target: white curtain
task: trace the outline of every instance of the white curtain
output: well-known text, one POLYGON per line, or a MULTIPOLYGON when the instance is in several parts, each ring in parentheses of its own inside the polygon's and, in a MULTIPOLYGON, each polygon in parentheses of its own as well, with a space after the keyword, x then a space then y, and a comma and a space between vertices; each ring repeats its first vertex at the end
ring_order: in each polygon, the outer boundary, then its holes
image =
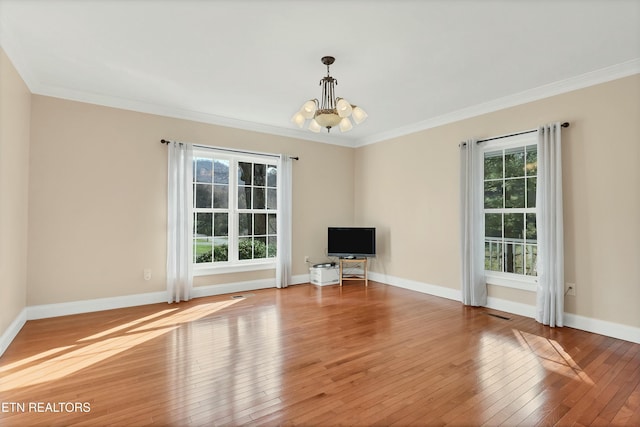
POLYGON ((286 155, 280 155, 280 165, 278 173, 278 197, 277 238, 277 249, 276 286, 279 288, 286 288, 291 282, 291 255, 292 227, 292 160, 286 155))
POLYGON ((477 146, 476 140, 470 140, 461 144, 460 149, 460 215, 462 298, 463 304, 474 306, 485 306, 487 302, 487 288, 484 273, 484 232, 482 158, 481 153, 477 146))
POLYGON ((167 234, 167 294, 169 303, 189 300, 193 281, 192 265, 193 249, 191 243, 193 224, 193 219, 190 213, 190 208, 192 201, 192 168, 193 150, 191 144, 171 142, 168 147, 168 177, 167 234))
POLYGON ((563 326, 564 296, 563 209, 561 153, 561 126, 559 122, 549 125, 543 126, 538 129, 538 163, 537 194, 536 198, 537 210, 538 266, 537 270, 538 274, 536 320, 545 325, 554 326, 563 326))

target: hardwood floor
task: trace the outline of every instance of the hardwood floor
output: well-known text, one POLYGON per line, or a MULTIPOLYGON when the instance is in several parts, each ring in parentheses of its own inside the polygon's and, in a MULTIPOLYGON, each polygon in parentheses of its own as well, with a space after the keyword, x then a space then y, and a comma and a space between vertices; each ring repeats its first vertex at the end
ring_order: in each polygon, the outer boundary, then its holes
POLYGON ((368 288, 357 282, 343 286, 317 287, 308 285, 248 292, 235 299, 230 295, 202 298, 177 305, 160 304, 28 322, 0 360, 0 426, 49 425, 319 425, 368 425, 393 426, 416 425, 640 425, 640 345, 568 328, 545 328, 531 319, 486 309, 465 307, 456 302, 369 281, 368 288))

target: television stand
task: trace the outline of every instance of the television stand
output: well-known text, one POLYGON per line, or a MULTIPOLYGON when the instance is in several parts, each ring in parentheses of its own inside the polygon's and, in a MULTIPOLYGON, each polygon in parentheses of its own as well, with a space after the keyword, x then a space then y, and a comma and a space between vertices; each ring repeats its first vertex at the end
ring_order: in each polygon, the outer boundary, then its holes
POLYGON ((364 280, 365 286, 368 287, 367 260, 367 258, 341 258, 339 261, 339 283, 341 287, 343 285, 343 281, 350 280, 364 280), (348 268, 360 264, 363 266, 363 275, 352 275, 344 276, 344 270, 345 266, 348 268))

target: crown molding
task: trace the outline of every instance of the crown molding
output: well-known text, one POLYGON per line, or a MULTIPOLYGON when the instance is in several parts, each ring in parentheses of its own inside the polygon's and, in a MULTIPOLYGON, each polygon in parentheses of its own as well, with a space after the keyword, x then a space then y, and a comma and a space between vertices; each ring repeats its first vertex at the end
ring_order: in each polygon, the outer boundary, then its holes
POLYGON ((330 136, 319 134, 304 132, 297 130, 237 119, 185 109, 167 106, 148 102, 117 97, 102 94, 71 90, 67 88, 51 87, 45 87, 31 92, 35 94, 121 109, 167 117, 187 120, 238 129, 287 137, 304 140, 324 143, 354 148, 354 140, 334 135, 330 136))
POLYGON ((640 58, 625 62, 549 84, 472 106, 439 116, 421 121, 407 126, 401 127, 357 140, 355 146, 356 148, 395 138, 485 114, 535 101, 546 98, 614 80, 636 74, 640 74, 640 58))

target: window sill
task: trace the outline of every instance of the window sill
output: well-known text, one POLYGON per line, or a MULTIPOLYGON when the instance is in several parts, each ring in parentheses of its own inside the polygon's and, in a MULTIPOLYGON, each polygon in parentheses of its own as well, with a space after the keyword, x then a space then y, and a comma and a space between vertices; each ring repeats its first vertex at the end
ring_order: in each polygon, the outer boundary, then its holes
POLYGON ((487 284, 518 289, 531 292, 537 292, 537 278, 533 277, 530 278, 526 277, 520 277, 517 275, 507 274, 503 274, 492 272, 486 272, 485 276, 487 284))
POLYGON ((193 272, 193 276, 203 276, 230 273, 246 272, 251 271, 268 270, 276 268, 276 261, 270 261, 267 262, 227 265, 211 266, 194 266, 193 272))

